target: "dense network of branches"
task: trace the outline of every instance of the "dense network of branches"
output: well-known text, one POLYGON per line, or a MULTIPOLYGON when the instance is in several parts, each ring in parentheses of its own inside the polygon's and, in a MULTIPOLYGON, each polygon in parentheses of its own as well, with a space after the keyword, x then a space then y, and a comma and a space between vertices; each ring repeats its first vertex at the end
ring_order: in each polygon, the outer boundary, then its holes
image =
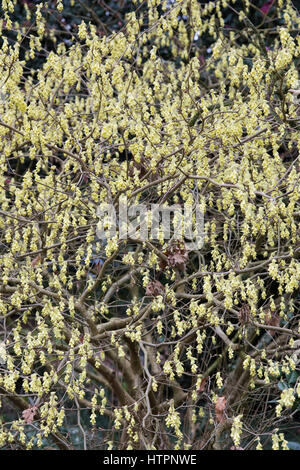
MULTIPOLYGON (((2 0, 0 74, 0 446, 5 449, 71 448, 102 449, 242 449, 288 448, 289 433, 296 426, 300 395, 299 198, 299 16, 291 1, 276 0, 263 11, 249 1, 225 0, 205 3, 195 0, 132 0, 132 10, 116 32, 99 33, 99 24, 82 22, 67 42, 60 37, 50 47, 46 5, 26 6, 28 25, 24 27, 12 19, 17 1, 2 0), (108 202, 118 211, 120 196, 126 196, 128 204, 199 205, 204 215, 204 241, 202 249, 190 251, 172 240, 110 237, 99 239, 98 207, 108 202)), ((63 12, 64 2, 57 1, 56 8, 63 12)))

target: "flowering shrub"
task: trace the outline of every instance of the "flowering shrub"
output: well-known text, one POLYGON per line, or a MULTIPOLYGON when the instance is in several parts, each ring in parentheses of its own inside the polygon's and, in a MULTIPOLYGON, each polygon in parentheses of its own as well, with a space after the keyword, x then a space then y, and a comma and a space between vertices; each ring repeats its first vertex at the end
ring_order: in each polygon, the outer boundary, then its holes
MULTIPOLYGON (((299 103, 299 18, 291 1, 278 0, 257 12, 257 23, 250 21, 251 2, 222 1, 203 4, 197 0, 132 2, 135 9, 126 16, 126 26, 108 35, 100 34, 95 25, 81 22, 72 45, 61 41, 36 69, 29 66, 43 50, 46 22, 41 2, 36 8, 33 32, 11 21, 16 1, 3 0, 2 43, 0 54, 0 253, 1 282, 0 287, 0 446, 5 449, 36 449, 41 447, 103 449, 240 449, 289 448, 288 436, 296 422, 300 393, 299 364, 300 345, 299 286, 299 103), (102 222, 97 215, 98 207, 107 202, 116 208, 122 195, 132 205, 198 204, 204 215, 203 247, 189 252, 184 244, 160 237, 145 239, 96 236, 102 222), (202 35, 208 35, 212 46, 203 53, 202 35), (234 19, 232 27, 224 21, 229 13, 234 19), (29 45, 24 53, 22 43, 26 40, 29 45)), ((56 8, 63 12, 63 1, 57 1, 56 8)))

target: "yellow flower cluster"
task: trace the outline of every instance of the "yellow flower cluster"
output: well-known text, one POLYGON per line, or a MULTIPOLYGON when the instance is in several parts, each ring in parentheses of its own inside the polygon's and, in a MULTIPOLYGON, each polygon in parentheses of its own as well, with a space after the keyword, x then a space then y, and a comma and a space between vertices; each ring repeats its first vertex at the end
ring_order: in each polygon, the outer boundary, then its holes
MULTIPOLYGON (((299 250, 299 106, 296 98, 299 93, 299 19, 290 0, 272 5, 271 28, 250 22, 252 3, 246 0, 242 9, 234 0, 202 3, 196 0, 133 0, 136 10, 127 14, 125 27, 104 37, 95 24, 82 21, 72 43, 53 41, 53 50, 44 56, 44 40, 49 33, 44 3, 38 3, 33 14, 25 2, 26 16, 34 22, 32 33, 12 21, 16 0, 2 0, 0 67, 0 393, 17 405, 25 420, 16 413, 12 422, 0 423, 0 446, 9 446, 15 439, 22 448, 42 447, 51 438, 60 449, 72 446, 63 427, 66 416, 79 411, 81 406, 90 410, 90 425, 97 426, 97 412, 111 423, 103 445, 111 449, 119 442, 122 449, 157 448, 161 445, 185 449, 192 445, 189 439, 204 432, 197 417, 208 423, 205 433, 214 432, 214 415, 221 426, 227 397, 235 397, 226 410, 235 447, 240 445, 242 433, 255 426, 249 404, 260 386, 263 399, 267 402, 270 390, 293 373, 296 381, 277 394, 277 407, 267 415, 278 423, 299 398, 299 345, 298 294, 300 275, 299 250), (177 246, 175 228, 178 214, 172 217, 172 240, 166 240, 162 228, 155 238, 149 208, 150 204, 198 207, 204 216, 203 246, 190 252, 177 246), (121 219, 118 204, 123 196, 131 206, 147 205, 148 240, 122 239, 113 224, 121 219), (98 210, 110 202, 117 217, 97 218, 98 210), (228 8, 239 28, 225 28, 228 8), (106 237, 98 239, 99 226, 106 228, 106 237), (209 36, 211 48, 202 47, 209 36), (41 64, 32 69, 33 60, 41 64)), ((283 434, 272 434, 273 449, 288 447, 283 434)), ((64 1, 55 2, 59 14, 63 11, 64 1)), ((264 423, 256 434, 265 434, 264 423)))

